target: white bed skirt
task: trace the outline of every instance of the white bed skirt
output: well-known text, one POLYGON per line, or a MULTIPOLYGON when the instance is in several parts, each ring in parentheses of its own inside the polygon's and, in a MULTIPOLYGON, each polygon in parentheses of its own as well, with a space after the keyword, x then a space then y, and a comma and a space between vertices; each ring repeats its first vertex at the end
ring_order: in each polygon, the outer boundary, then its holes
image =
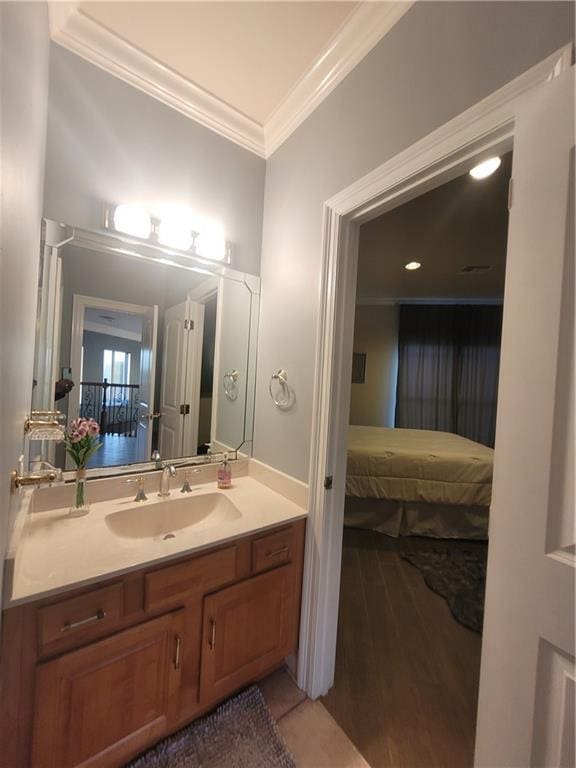
POLYGON ((371 498, 359 498, 346 496, 344 525, 347 527, 372 529, 394 537, 413 535, 441 538, 488 539, 489 507, 479 507, 448 506, 415 502, 400 502, 371 498))

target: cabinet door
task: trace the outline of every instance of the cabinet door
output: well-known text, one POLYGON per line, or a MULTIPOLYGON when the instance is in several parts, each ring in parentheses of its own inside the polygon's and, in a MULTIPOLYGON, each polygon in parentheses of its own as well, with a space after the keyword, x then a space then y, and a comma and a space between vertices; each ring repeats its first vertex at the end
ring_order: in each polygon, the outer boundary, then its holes
POLYGON ((226 696, 280 662, 293 650, 294 624, 298 622, 292 566, 286 566, 224 589, 205 598, 203 616, 203 640, 201 670, 201 703, 206 704, 226 696))
POLYGON ((145 623, 37 666, 33 762, 34 768, 69 768, 119 765, 162 736, 178 718, 184 611, 180 610, 145 623))

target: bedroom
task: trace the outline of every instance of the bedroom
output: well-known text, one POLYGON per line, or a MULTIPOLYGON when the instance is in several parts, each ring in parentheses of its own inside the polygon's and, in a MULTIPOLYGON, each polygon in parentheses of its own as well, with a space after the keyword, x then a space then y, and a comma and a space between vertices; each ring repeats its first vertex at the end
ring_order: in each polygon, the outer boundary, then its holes
POLYGON ((468 172, 360 226, 348 447, 345 518, 335 686, 325 701, 332 714, 373 765, 419 764, 472 765, 481 643, 482 617, 505 275, 509 185, 512 153, 508 151, 491 174, 476 179, 468 172), (385 738, 379 725, 384 717, 389 727, 385 738))

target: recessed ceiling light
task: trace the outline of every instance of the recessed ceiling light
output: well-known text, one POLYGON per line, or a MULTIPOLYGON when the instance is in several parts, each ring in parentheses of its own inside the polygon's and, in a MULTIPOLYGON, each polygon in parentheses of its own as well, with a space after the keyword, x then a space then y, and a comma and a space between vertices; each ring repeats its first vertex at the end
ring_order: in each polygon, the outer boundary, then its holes
POLYGON ((405 269, 411 271, 419 269, 421 267, 421 263, 414 261, 405 264, 405 269))
POLYGON ((492 157, 480 163, 472 168, 469 173, 475 180, 483 179, 489 176, 499 168, 501 164, 501 159, 498 157, 492 157))

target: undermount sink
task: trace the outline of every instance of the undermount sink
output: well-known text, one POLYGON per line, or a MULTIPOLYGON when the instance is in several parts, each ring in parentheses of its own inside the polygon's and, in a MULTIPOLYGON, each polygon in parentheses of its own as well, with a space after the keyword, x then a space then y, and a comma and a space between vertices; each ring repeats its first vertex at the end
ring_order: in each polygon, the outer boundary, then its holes
POLYGON ((158 538, 173 538, 176 533, 185 529, 211 526, 236 520, 242 515, 232 502, 223 493, 207 493, 198 496, 169 500, 149 505, 143 504, 118 511, 107 515, 105 521, 110 531, 119 537, 133 539, 158 538))

